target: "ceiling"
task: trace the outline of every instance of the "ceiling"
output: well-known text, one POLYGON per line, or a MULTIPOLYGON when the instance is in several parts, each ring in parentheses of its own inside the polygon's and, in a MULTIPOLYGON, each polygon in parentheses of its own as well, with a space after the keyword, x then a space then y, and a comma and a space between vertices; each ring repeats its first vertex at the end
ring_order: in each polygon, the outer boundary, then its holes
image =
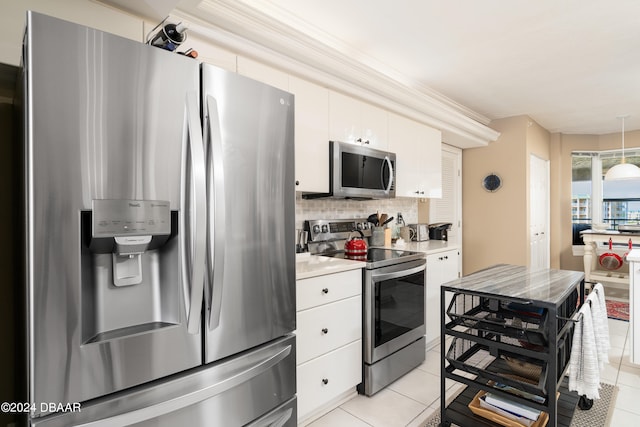
MULTIPOLYGON (((284 37, 305 36, 305 43, 313 39, 322 52, 334 51, 411 89, 442 101, 482 124, 490 120, 526 114, 552 133, 597 134, 618 133, 621 128, 620 116, 629 116, 625 122, 625 130, 640 130, 640 2, 636 0, 397 0, 98 0, 160 19, 175 10, 183 10, 214 26, 226 27, 229 15, 237 17, 233 30, 250 37, 260 38, 262 29, 279 32, 284 37), (270 22, 252 33, 251 27, 258 15, 267 16, 270 22), (252 15, 242 20, 243 12, 252 15)), ((306 43, 306 50, 316 51, 306 43)))
POLYGON ((622 123, 616 116, 629 115, 625 124, 627 130, 640 129, 640 5, 637 0, 539 0, 535 1, 513 0, 404 0, 398 1, 370 0, 238 0, 354 59, 409 86, 436 91, 490 119, 527 114, 550 132, 589 134, 619 133, 622 123))

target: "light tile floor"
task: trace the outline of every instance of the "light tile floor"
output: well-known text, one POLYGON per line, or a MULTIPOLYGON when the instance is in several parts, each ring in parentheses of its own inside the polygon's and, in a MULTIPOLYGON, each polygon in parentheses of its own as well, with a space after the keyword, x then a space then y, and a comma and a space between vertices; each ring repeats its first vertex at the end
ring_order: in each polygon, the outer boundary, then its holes
MULTIPOLYGON (((372 397, 359 395, 309 425, 311 427, 403 427, 407 426, 414 427, 420 426, 436 411, 440 409, 440 345, 427 351, 426 360, 419 367, 393 383, 372 397)), ((640 365, 631 365, 629 357, 629 322, 608 319, 611 343, 610 360, 601 373, 601 381, 619 386, 611 426, 622 427, 640 425, 640 365)), ((459 384, 452 382, 446 386, 450 392, 459 384)))

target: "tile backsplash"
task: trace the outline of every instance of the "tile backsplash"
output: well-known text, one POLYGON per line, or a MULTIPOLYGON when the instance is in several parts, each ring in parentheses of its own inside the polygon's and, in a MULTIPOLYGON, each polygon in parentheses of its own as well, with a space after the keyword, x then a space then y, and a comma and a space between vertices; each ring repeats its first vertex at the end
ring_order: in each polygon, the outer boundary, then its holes
POLYGON ((418 199, 401 197, 392 199, 358 201, 360 200, 342 199, 335 199, 325 198, 308 200, 301 197, 301 193, 296 193, 296 228, 301 229, 305 220, 320 219, 340 219, 365 218, 377 211, 396 217, 398 212, 402 213, 405 223, 414 223, 418 221, 418 199))

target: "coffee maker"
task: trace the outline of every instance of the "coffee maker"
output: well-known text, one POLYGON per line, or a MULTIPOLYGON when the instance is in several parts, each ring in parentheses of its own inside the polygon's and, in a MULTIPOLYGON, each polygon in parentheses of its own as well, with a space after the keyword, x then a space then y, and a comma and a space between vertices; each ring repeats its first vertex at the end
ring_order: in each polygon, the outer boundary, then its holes
POLYGON ((448 231, 451 229, 452 223, 447 223, 441 222, 443 223, 437 223, 429 224, 429 238, 432 240, 439 240, 448 241, 448 231))

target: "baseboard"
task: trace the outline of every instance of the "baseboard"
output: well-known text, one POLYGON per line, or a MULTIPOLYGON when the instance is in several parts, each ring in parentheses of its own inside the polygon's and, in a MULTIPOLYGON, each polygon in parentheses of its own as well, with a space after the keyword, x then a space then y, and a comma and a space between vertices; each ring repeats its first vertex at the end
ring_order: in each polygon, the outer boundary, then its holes
POLYGON ((346 392, 336 397, 336 398, 310 413, 302 419, 298 419, 298 426, 302 427, 307 425, 315 421, 358 395, 355 386, 353 389, 346 392))

